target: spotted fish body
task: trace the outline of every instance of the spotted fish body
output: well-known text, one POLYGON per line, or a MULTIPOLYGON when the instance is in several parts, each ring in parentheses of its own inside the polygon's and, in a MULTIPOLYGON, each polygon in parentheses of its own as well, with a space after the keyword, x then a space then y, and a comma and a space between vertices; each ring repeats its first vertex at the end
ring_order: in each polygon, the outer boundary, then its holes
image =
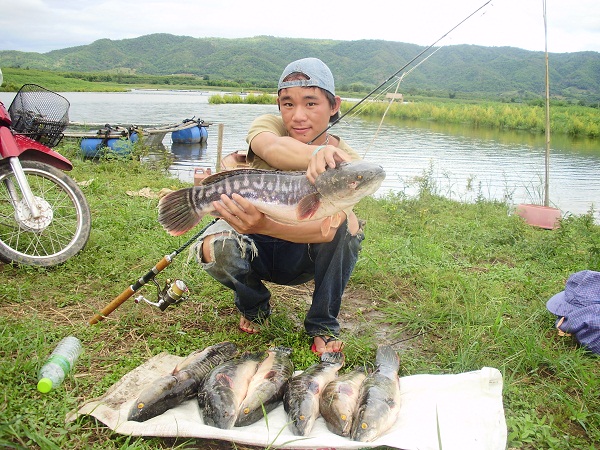
POLYGON ((362 160, 339 163, 336 168, 327 170, 319 175, 313 184, 308 181, 305 172, 289 172, 253 169, 240 169, 221 172, 206 178, 202 185, 182 189, 170 193, 160 199, 158 220, 168 233, 174 236, 183 234, 198 224, 205 215, 218 215, 212 203, 219 200, 222 194, 230 195, 237 193, 249 201, 259 210, 277 222, 288 224, 325 219, 353 206, 363 198, 375 192, 379 187, 385 177, 385 173, 381 166, 362 160))
POLYGON ((269 349, 267 358, 260 364, 256 373, 250 382, 247 393, 245 398, 240 406, 238 415, 235 426, 245 426, 254 423, 262 418, 264 414, 271 411, 281 403, 288 380, 292 377, 293 371, 293 364, 290 358, 292 349, 285 347, 275 347, 269 349))
POLYGON ((202 388, 198 393, 198 402, 203 411, 204 423, 221 429, 231 429, 235 424, 239 410, 239 406, 246 395, 250 381, 256 372, 259 364, 266 358, 265 352, 250 353, 246 352, 236 359, 228 361, 213 369, 208 376, 202 388))
POLYGON ((358 405, 351 433, 351 438, 356 441, 365 442, 371 442, 387 432, 397 420, 400 406, 400 394, 398 370, 399 366, 399 359, 397 353, 389 346, 381 346, 377 348, 376 361, 376 370, 365 378, 362 384, 359 396, 358 405))
POLYGON ((341 436, 348 437, 350 434, 354 415, 357 405, 361 386, 367 375, 367 370, 362 366, 358 366, 353 370, 338 377, 327 385, 323 391, 320 400, 320 413, 325 420, 327 428, 332 432, 341 436))
POLYGON ((196 379, 204 379, 213 368, 225 361, 231 359, 237 355, 238 351, 237 346, 233 343, 226 341, 192 353, 175 367, 172 373, 174 376, 183 371, 187 371, 193 374, 196 379))
POLYGON ((284 397, 284 408, 288 415, 289 421, 289 428, 295 436, 307 436, 311 431, 315 421, 319 415, 319 402, 321 394, 326 385, 335 379, 337 373, 344 363, 344 355, 340 352, 327 352, 322 354, 320 363, 314 364, 301 373, 293 377, 288 384, 284 397))
POLYGON ((165 376, 153 381, 141 392, 131 408, 127 420, 142 422, 157 416, 195 396, 200 386, 208 374, 213 368, 226 361, 235 357, 238 352, 237 346, 230 342, 223 342, 208 347, 204 350, 193 352, 183 361, 177 365, 170 375, 165 376))

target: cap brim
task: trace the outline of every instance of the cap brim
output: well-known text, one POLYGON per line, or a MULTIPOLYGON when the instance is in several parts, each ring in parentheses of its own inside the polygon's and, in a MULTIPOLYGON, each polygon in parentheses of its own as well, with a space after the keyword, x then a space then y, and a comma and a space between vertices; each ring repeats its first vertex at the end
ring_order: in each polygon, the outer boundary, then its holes
POLYGON ((549 311, 556 315, 560 316, 564 316, 571 309, 569 304, 565 300, 565 291, 562 291, 552 297, 547 301, 546 306, 549 311))

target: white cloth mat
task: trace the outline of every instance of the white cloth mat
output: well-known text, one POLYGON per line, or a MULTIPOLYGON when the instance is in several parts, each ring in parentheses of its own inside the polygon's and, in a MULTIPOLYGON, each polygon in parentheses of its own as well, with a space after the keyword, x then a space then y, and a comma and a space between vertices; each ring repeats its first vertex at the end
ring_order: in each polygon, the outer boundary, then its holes
POLYGON ((506 446, 507 432, 502 399, 502 375, 497 369, 485 367, 477 371, 446 375, 416 375, 401 377, 400 381, 402 402, 399 417, 393 428, 374 442, 368 443, 356 442, 329 432, 322 417, 318 418, 309 437, 294 436, 286 425, 288 421, 282 404, 267 415, 268 425, 264 418, 250 426, 223 430, 203 424, 200 410, 195 399, 185 403, 145 422, 127 421, 128 412, 140 392, 146 384, 170 372, 184 358, 161 353, 124 376, 101 397, 87 402, 68 416, 66 420, 73 420, 80 415, 91 415, 119 434, 138 436, 172 437, 217 439, 255 446, 301 449, 321 448, 336 449, 355 449, 385 445, 396 448, 411 450, 439 449, 438 429, 443 450, 460 449, 504 450, 506 446))

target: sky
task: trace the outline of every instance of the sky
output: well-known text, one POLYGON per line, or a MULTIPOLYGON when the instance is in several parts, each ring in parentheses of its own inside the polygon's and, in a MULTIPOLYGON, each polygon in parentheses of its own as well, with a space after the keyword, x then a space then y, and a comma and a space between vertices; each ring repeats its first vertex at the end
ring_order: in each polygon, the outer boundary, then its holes
MULTIPOLYGON (((14 50, 44 53, 53 50, 89 44, 99 39, 122 40, 155 33, 163 33, 200 38, 206 37, 239 38, 266 35, 280 37, 346 40, 378 39, 428 46, 435 43, 439 46, 466 44, 485 46, 509 46, 535 51, 545 51, 544 0, 343 0, 316 0, 286 2, 273 0, 215 0, 211 2, 194 0, 18 0, 4 0, 0 14, 0 50, 14 50), (444 35, 479 8, 476 13, 441 40, 444 35)), ((587 51, 600 52, 600 0, 546 0, 547 48, 552 53, 587 51)))

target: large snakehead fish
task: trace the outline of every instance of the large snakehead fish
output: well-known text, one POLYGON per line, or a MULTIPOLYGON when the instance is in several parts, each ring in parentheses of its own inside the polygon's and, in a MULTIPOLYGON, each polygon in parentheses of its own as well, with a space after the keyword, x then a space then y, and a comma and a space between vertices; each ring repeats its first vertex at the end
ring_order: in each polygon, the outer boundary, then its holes
POLYGON ((213 201, 219 201, 222 194, 231 196, 234 192, 248 200, 259 210, 277 222, 288 224, 325 219, 350 208, 364 198, 377 190, 385 177, 385 172, 381 166, 362 160, 339 163, 334 169, 329 169, 317 176, 314 184, 310 183, 305 172, 291 172, 254 169, 240 169, 221 172, 206 178, 202 185, 182 189, 169 193, 159 201, 159 213, 158 220, 169 234, 177 236, 187 232, 199 223, 206 214, 218 215, 213 205, 213 201))

